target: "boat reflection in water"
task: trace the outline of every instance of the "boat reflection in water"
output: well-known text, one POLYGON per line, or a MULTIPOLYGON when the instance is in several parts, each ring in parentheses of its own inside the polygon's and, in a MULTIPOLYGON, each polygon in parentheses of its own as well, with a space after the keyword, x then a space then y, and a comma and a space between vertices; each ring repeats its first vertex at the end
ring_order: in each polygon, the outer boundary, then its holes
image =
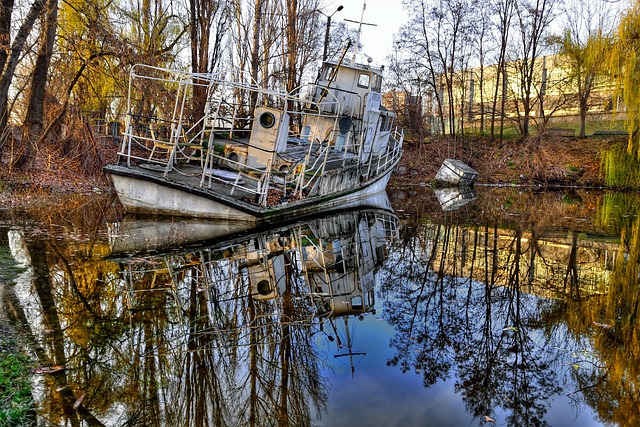
MULTIPOLYGON (((207 244, 189 249, 161 251, 143 223, 123 223, 111 242, 114 248, 134 249, 134 242, 155 244, 153 255, 117 256, 127 285, 126 305, 131 314, 130 363, 135 370, 134 401, 141 402, 137 413, 147 424, 182 425, 261 425, 261 420, 280 420, 279 425, 310 425, 323 413, 330 385, 322 374, 326 353, 322 348, 334 340, 340 355, 357 356, 343 327, 348 327, 348 320, 373 311, 375 274, 387 256, 387 241, 397 233, 397 218, 390 209, 366 208, 331 215, 263 231, 248 231, 228 237, 214 237, 207 244)), ((178 235, 176 222, 168 225, 178 235)))

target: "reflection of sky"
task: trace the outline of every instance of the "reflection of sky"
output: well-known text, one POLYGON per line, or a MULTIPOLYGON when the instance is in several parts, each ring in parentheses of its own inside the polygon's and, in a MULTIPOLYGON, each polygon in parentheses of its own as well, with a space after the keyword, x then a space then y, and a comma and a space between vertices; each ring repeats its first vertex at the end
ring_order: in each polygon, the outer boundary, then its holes
MULTIPOLYGON (((421 375, 412 370, 403 374, 399 367, 387 366, 387 360, 394 356, 395 349, 389 347, 389 343, 394 334, 394 329, 381 319, 382 309, 379 298, 377 298, 377 315, 368 315, 361 321, 350 319, 350 325, 356 322, 352 351, 368 353, 363 357, 355 357, 355 372, 352 378, 347 358, 333 358, 336 352, 336 342, 323 344, 322 349, 327 354, 326 362, 330 367, 321 374, 331 382, 327 411, 315 425, 328 426, 428 426, 507 425, 508 413, 504 411, 489 415, 496 419, 496 423, 485 423, 483 419, 474 419, 467 411, 461 395, 454 391, 456 377, 441 381, 428 388, 423 388, 421 375)), ((577 409, 567 395, 574 390, 566 390, 549 402, 545 420, 549 426, 600 426, 590 408, 583 405, 577 409)), ((342 326, 342 320, 335 324, 342 326)), ((451 373, 455 376, 455 368, 451 373)))

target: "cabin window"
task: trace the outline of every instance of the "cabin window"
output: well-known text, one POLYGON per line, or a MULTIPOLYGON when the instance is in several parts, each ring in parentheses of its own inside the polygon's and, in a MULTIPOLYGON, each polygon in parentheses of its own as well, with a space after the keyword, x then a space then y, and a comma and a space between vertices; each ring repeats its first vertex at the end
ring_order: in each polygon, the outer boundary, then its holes
POLYGON ((379 75, 375 75, 374 73, 373 78, 372 89, 373 91, 380 92, 381 90, 382 81, 382 77, 379 75))
POLYGON ((330 81, 333 74, 334 70, 334 68, 329 66, 330 67, 326 67, 324 75, 324 79, 330 81))
POLYGON ((388 117, 384 115, 380 118, 381 123, 380 124, 380 131, 388 131, 389 123, 388 117))
POLYGON ((269 294, 272 290, 271 284, 266 280, 262 280, 257 283, 257 290, 259 294, 265 296, 269 294))
POLYGON ((353 310, 362 310, 363 308, 363 301, 362 297, 358 295, 359 296, 352 296, 351 299, 351 305, 353 310))
POLYGON ((358 87, 365 88, 369 89, 370 80, 370 76, 367 74, 362 73, 359 75, 358 82, 358 87))

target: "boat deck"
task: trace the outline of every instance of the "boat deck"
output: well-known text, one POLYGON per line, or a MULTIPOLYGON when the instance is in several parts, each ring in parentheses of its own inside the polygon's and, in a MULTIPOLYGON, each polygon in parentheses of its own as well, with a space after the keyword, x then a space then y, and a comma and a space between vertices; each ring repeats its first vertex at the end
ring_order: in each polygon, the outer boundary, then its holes
POLYGON ((313 185, 318 176, 333 171, 338 174, 347 169, 355 170, 358 164, 356 155, 335 150, 331 148, 327 150, 314 150, 309 143, 298 140, 288 140, 286 153, 277 154, 275 167, 267 168, 252 168, 242 167, 240 162, 232 160, 230 154, 247 158, 247 141, 240 139, 224 139, 220 138, 215 140, 210 154, 204 150, 197 154, 184 152, 177 158, 169 159, 168 153, 156 151, 153 157, 130 157, 127 165, 125 156, 119 165, 109 165, 104 169, 109 173, 143 180, 223 202, 228 205, 239 206, 246 212, 259 216, 270 210, 281 210, 283 204, 304 203, 303 199, 313 197, 313 185))

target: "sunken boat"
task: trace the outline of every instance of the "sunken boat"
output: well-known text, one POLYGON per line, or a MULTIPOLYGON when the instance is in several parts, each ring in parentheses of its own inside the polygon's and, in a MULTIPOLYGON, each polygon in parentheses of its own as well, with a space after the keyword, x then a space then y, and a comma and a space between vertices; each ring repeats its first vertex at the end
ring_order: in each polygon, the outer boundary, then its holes
POLYGON ((135 65, 130 72, 127 114, 117 163, 106 166, 121 203, 127 212, 267 223, 358 205, 360 201, 385 190, 391 174, 402 154, 403 131, 394 126, 395 115, 381 104, 382 69, 346 60, 346 49, 340 60, 324 62, 314 83, 287 94, 248 83, 233 72, 198 74, 143 65, 135 65), (162 102, 153 108, 154 114, 144 116, 137 114, 141 99, 161 95, 162 102), (188 113, 194 92, 207 91, 203 114, 188 113))

